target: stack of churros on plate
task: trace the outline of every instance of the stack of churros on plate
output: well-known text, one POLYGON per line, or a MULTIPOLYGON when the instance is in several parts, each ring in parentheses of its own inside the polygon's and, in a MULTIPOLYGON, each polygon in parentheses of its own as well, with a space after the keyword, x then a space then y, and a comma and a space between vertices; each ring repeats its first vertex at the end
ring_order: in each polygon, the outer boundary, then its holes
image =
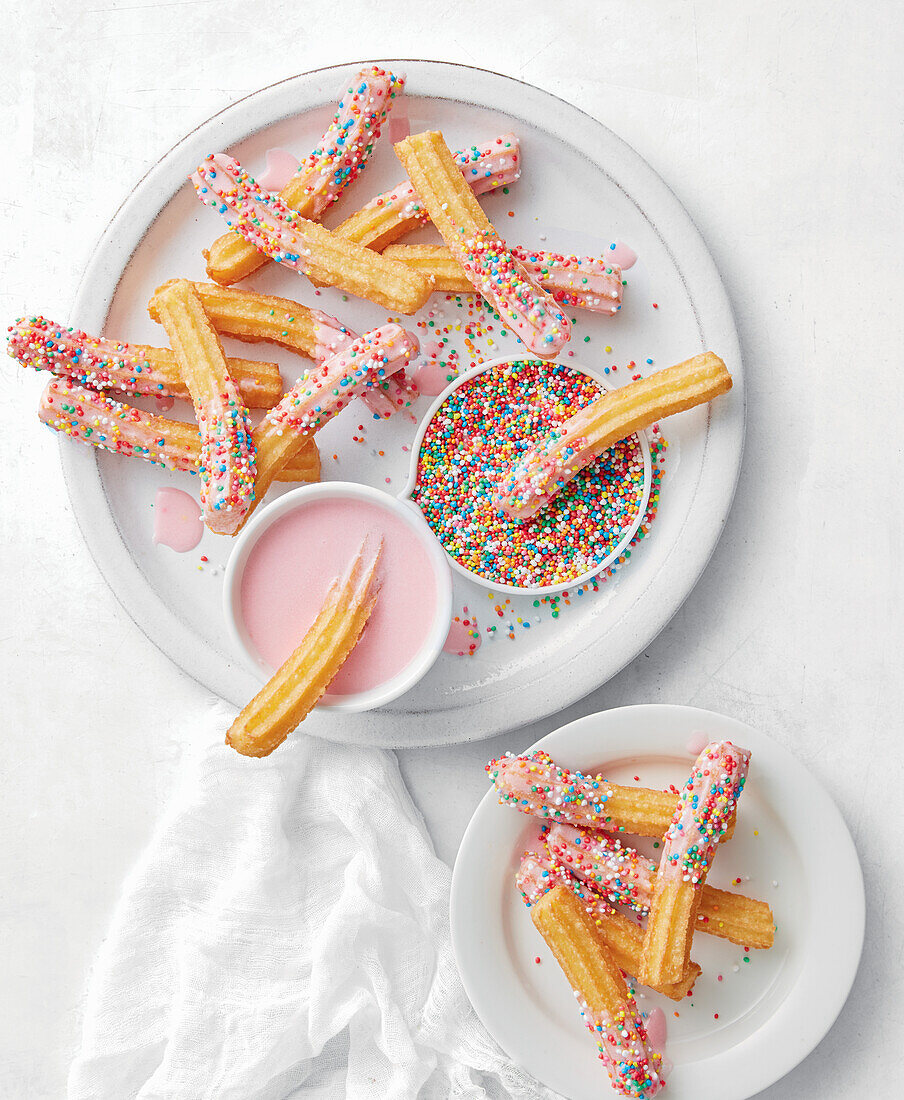
MULTIPOLYGON (((518 339, 547 371, 573 334, 566 308, 616 315, 622 306, 623 272, 605 257, 569 255, 506 242, 478 202, 478 197, 517 182, 523 168, 518 136, 508 132, 453 151, 436 129, 408 136, 392 147, 407 177, 350 212, 332 229, 321 222, 367 168, 405 80, 375 64, 353 75, 322 138, 277 192, 267 189, 232 155, 213 151, 202 164, 184 166, 201 202, 221 218, 224 230, 196 259, 207 274, 178 272, 152 292, 147 311, 166 337, 159 347, 88 333, 32 315, 10 327, 9 353, 22 365, 51 373, 38 407, 40 420, 61 434, 123 456, 133 456, 197 477, 203 520, 212 532, 233 537, 242 530, 274 482, 315 482, 321 477, 316 432, 359 397, 377 419, 411 408, 419 394, 409 371, 419 342, 399 321, 421 309, 434 291, 479 293, 503 325, 502 335, 518 339), (301 277, 298 288, 332 287, 371 302, 380 312, 360 335, 340 320, 302 302, 238 285, 275 263, 301 277), (276 347, 310 361, 298 380, 286 387, 276 362, 227 355, 223 338, 276 347), (432 223, 442 241, 434 244, 402 244, 406 234, 432 223), (162 416, 178 400, 189 418, 162 416)), ((719 357, 708 353, 602 396, 561 423, 550 414, 501 479, 480 489, 497 514, 523 526, 529 544, 532 519, 611 445, 673 413, 710 401, 731 387, 731 377, 719 357)), ((322 607, 294 653, 229 731, 228 742, 247 755, 267 754, 306 716, 354 648, 379 597, 380 547, 368 545, 330 581, 322 607)), ((652 792, 646 802, 626 795, 624 826, 654 836, 664 832, 674 807, 652 792)), ((642 976, 659 987, 686 985, 692 964, 654 955, 657 938, 644 948, 642 976)), ((654 929, 672 898, 672 876, 663 872, 645 879, 654 929)), ((574 906, 575 893, 564 890, 558 902, 537 899, 538 913, 574 906)), ((623 983, 613 979, 604 993, 609 1004, 620 991, 623 983)), ((587 921, 582 909, 568 918, 574 930, 587 921)), ((591 820, 571 823, 595 829, 591 820)))
POLYGON ((676 1001, 687 995, 702 972, 691 953, 696 932, 722 937, 747 948, 770 948, 774 937, 774 918, 767 903, 709 886, 706 881, 714 859, 733 832, 738 801, 746 782, 750 754, 727 741, 709 743, 701 752, 679 794, 609 783, 600 775, 587 775, 560 767, 542 750, 523 756, 507 756, 486 765, 500 801, 538 819, 537 842, 524 853, 514 879, 533 920, 571 985, 617 1094, 639 1098, 653 1097, 664 1087, 663 1052, 654 1048, 630 986, 642 985, 676 1001), (662 838, 658 865, 624 842, 626 834, 662 838))

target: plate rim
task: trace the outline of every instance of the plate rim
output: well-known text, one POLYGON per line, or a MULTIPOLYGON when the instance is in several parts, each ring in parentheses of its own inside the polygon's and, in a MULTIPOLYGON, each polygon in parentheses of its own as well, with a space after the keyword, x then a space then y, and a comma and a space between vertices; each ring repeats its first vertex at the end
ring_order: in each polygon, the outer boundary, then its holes
MULTIPOLYGON (((496 690, 491 699, 455 700, 428 710, 385 708, 350 716, 312 714, 305 731, 334 740, 393 748, 445 745, 483 739, 539 719, 573 703, 599 687, 633 660, 660 633, 696 585, 719 540, 733 501, 743 454, 746 417, 746 390, 737 329, 725 287, 697 226, 668 186, 639 154, 605 125, 564 99, 506 74, 456 62, 382 58, 375 63, 409 69, 426 87, 413 89, 418 97, 450 99, 429 89, 452 73, 473 73, 518 93, 521 116, 505 107, 498 108, 522 118, 533 109, 538 115, 530 123, 560 140, 568 114, 618 152, 619 180, 593 161, 640 212, 658 236, 684 288, 703 345, 717 346, 732 364, 736 385, 715 418, 709 409, 701 468, 686 517, 657 573, 621 614, 582 651, 582 666, 530 693, 515 684, 496 690), (637 177, 652 196, 657 218, 671 219, 669 238, 621 179, 637 177), (694 517, 703 509, 716 512, 701 536, 694 517), (643 621, 643 629, 625 630, 623 625, 626 616, 643 621), (706 325, 697 308, 697 297, 707 297, 706 325), (691 296, 686 273, 691 267, 698 296, 691 296), (715 341, 707 339, 707 329, 718 332, 715 341)), ((101 331, 122 275, 155 220, 185 181, 184 169, 174 164, 194 148, 227 147, 280 120, 323 105, 289 93, 335 75, 337 86, 350 69, 375 62, 371 59, 313 68, 259 89, 216 112, 169 148, 132 188, 112 216, 90 256, 77 289, 69 317, 101 331)), ((78 527, 94 561, 118 602, 146 637, 185 674, 233 705, 238 659, 208 646, 165 604, 128 551, 108 501, 94 449, 69 447, 59 440, 64 479, 78 527)), ((485 109, 489 106, 463 97, 454 99, 485 109)))
MULTIPOLYGON (((821 878, 812 869, 812 860, 801 860, 813 899, 810 909, 815 913, 822 911, 819 902, 837 896, 837 878, 848 876, 847 887, 840 892, 850 901, 843 920, 836 914, 821 928, 849 950, 841 956, 843 972, 831 986, 818 982, 816 948, 811 946, 804 956, 796 983, 766 1022, 741 1042, 707 1060, 719 1063, 711 1072, 717 1083, 717 1092, 701 1091, 700 1081, 687 1083, 701 1100, 746 1100, 775 1083, 807 1058, 832 1028, 847 1001, 860 964, 865 936, 865 890, 862 868, 854 841, 839 808, 816 776, 783 744, 762 731, 727 714, 679 704, 649 703, 618 707, 589 714, 557 728, 522 751, 529 752, 539 748, 567 757, 567 741, 599 722, 616 724, 627 712, 641 720, 648 717, 651 731, 656 729, 655 718, 666 712, 687 720, 689 737, 695 727, 714 721, 734 729, 740 739, 746 737, 753 754, 752 769, 755 778, 757 760, 765 758, 773 768, 778 762, 790 771, 796 783, 803 782, 820 805, 818 816, 799 818, 800 830, 812 844, 817 837, 826 850, 831 848, 835 874, 821 878), (771 1058, 755 1061, 753 1070, 730 1065, 764 1030, 773 1029, 792 1012, 797 990, 811 1009, 815 1002, 818 1011, 794 1016, 795 1028, 783 1030, 784 1041, 770 1047, 771 1058), (814 984, 819 985, 818 998, 807 1000, 814 984)), ((498 1034, 482 988, 473 979, 482 972, 468 966, 468 946, 473 937, 466 924, 467 876, 486 850, 485 821, 500 808, 491 787, 480 801, 465 829, 453 869, 450 896, 450 923, 453 949, 464 988, 479 1018, 501 1048, 548 1087, 556 1088, 530 1069, 530 1051, 515 1053, 498 1034)), ((610 749, 614 759, 634 756, 631 745, 619 744, 610 749)), ((806 941, 812 936, 812 927, 808 927, 806 941)), ((840 958, 832 956, 833 969, 840 958)), ((608 755, 601 744, 601 757, 608 755)), ((675 751, 685 751, 682 743, 675 751)))

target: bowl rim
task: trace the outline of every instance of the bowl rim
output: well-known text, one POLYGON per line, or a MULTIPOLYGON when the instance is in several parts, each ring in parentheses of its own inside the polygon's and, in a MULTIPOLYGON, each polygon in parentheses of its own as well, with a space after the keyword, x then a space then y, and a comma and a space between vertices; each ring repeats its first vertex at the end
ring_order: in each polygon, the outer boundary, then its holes
POLYGON ((502 356, 471 368, 457 376, 434 400, 422 417, 411 445, 408 478, 398 497, 407 501, 422 517, 432 536, 441 548, 453 570, 489 591, 524 596, 542 596, 556 594, 586 585, 610 567, 629 546, 641 524, 647 508, 652 488, 652 462, 649 438, 645 430, 631 433, 637 437, 644 464, 644 476, 640 502, 634 519, 612 551, 589 570, 571 580, 543 586, 518 586, 494 581, 466 568, 450 554, 427 522, 423 512, 412 496, 416 485, 420 452, 427 430, 442 406, 458 388, 492 368, 508 363, 529 361, 549 365, 563 366, 592 379, 606 394, 614 389, 598 370, 579 363, 564 362, 561 358, 546 361, 525 349, 525 354, 502 356))
POLYGON ((241 611, 241 581, 248 562, 259 539, 275 523, 291 513, 321 499, 353 499, 366 501, 399 516, 408 526, 426 551, 433 571, 437 595, 434 618, 426 639, 413 659, 390 680, 361 692, 331 696, 328 691, 317 704, 318 709, 340 712, 357 712, 374 709, 390 702, 406 692, 426 674, 438 658, 448 637, 452 615, 452 580, 446 554, 414 504, 379 489, 359 483, 343 481, 327 481, 300 486, 267 503, 257 510, 237 537, 225 569, 222 599, 223 612, 230 638, 248 668, 264 683, 277 671, 259 655, 245 626, 241 611))

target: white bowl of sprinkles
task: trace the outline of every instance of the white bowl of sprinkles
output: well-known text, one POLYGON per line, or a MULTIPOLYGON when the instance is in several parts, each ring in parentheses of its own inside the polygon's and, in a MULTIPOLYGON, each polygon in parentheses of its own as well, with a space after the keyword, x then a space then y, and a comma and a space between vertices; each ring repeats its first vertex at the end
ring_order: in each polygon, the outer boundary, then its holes
POLYGON ((570 363, 542 361, 528 355, 498 358, 461 374, 433 401, 414 438, 408 482, 399 497, 418 509, 444 549, 454 570, 490 591, 535 596, 555 594, 587 584, 618 561, 634 539, 646 513, 652 486, 652 462, 648 435, 641 431, 616 444, 578 475, 547 507, 523 524, 505 517, 491 506, 491 485, 523 447, 568 415, 609 388, 596 371, 570 363))

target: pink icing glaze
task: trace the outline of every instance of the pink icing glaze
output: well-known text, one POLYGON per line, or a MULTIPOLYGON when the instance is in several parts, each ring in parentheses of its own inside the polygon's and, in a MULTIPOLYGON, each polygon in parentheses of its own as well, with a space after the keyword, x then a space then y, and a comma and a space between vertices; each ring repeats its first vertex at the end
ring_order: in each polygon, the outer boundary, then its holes
POLYGON ((462 618, 454 618, 450 625, 450 630, 443 648, 445 652, 460 656, 471 655, 481 646, 482 638, 476 628, 474 617, 466 613, 462 618))
POLYGON ((667 1038, 667 1023, 665 1015, 660 1007, 656 1007, 651 1010, 646 1018, 646 1028, 648 1040, 653 1048, 661 1051, 665 1049, 667 1038))
POLYGON ((383 547, 379 568, 382 585, 379 599, 359 642, 329 688, 329 695, 350 695, 384 684, 408 666, 426 641, 436 613, 437 595, 435 577, 427 551, 408 523, 387 508, 365 501, 341 499, 316 499, 300 505, 268 528, 252 548, 242 579, 240 596, 242 617, 255 647, 270 666, 279 667, 299 643, 318 612, 331 582, 346 567, 367 534, 383 535, 383 547))
POLYGON ((156 403, 155 408, 158 413, 166 412, 173 408, 175 404, 175 399, 170 395, 165 395, 161 396, 157 395, 155 399, 156 403))
POLYGON ((595 829, 615 831, 618 826, 607 821, 606 803, 609 797, 608 783, 600 776, 591 776, 559 767, 544 750, 536 750, 529 755, 517 756, 509 754, 489 763, 485 768, 498 792, 500 804, 510 804, 522 812, 542 818, 590 827, 595 829))
POLYGON ((643 913, 647 911, 652 893, 652 879, 656 866, 631 847, 623 846, 616 838, 557 822, 550 829, 548 843, 553 858, 574 874, 592 885, 608 902, 626 904, 636 911, 643 913))
POLYGON ((623 270, 627 270, 633 266, 638 258, 636 252, 623 242, 617 241, 614 249, 610 249, 608 254, 611 261, 623 270))
POLYGON ((169 487, 158 489, 155 495, 153 540, 155 544, 168 546, 177 552, 183 553, 194 549, 200 541, 204 530, 204 524, 199 505, 196 500, 184 491, 169 487))
POLYGON ((614 316, 621 309, 623 288, 620 267, 606 256, 600 257, 565 255, 544 251, 512 247, 512 253, 523 266, 530 276, 552 293, 553 298, 562 304, 614 316))
POLYGON ((414 370, 413 379, 420 393, 429 396, 437 396, 443 392, 450 383, 458 375, 456 370, 435 360, 426 359, 423 355, 413 366, 414 370))
POLYGON ((290 152, 283 149, 276 148, 266 150, 266 169, 256 178, 262 188, 272 191, 280 191, 284 187, 299 168, 301 162, 290 152))

